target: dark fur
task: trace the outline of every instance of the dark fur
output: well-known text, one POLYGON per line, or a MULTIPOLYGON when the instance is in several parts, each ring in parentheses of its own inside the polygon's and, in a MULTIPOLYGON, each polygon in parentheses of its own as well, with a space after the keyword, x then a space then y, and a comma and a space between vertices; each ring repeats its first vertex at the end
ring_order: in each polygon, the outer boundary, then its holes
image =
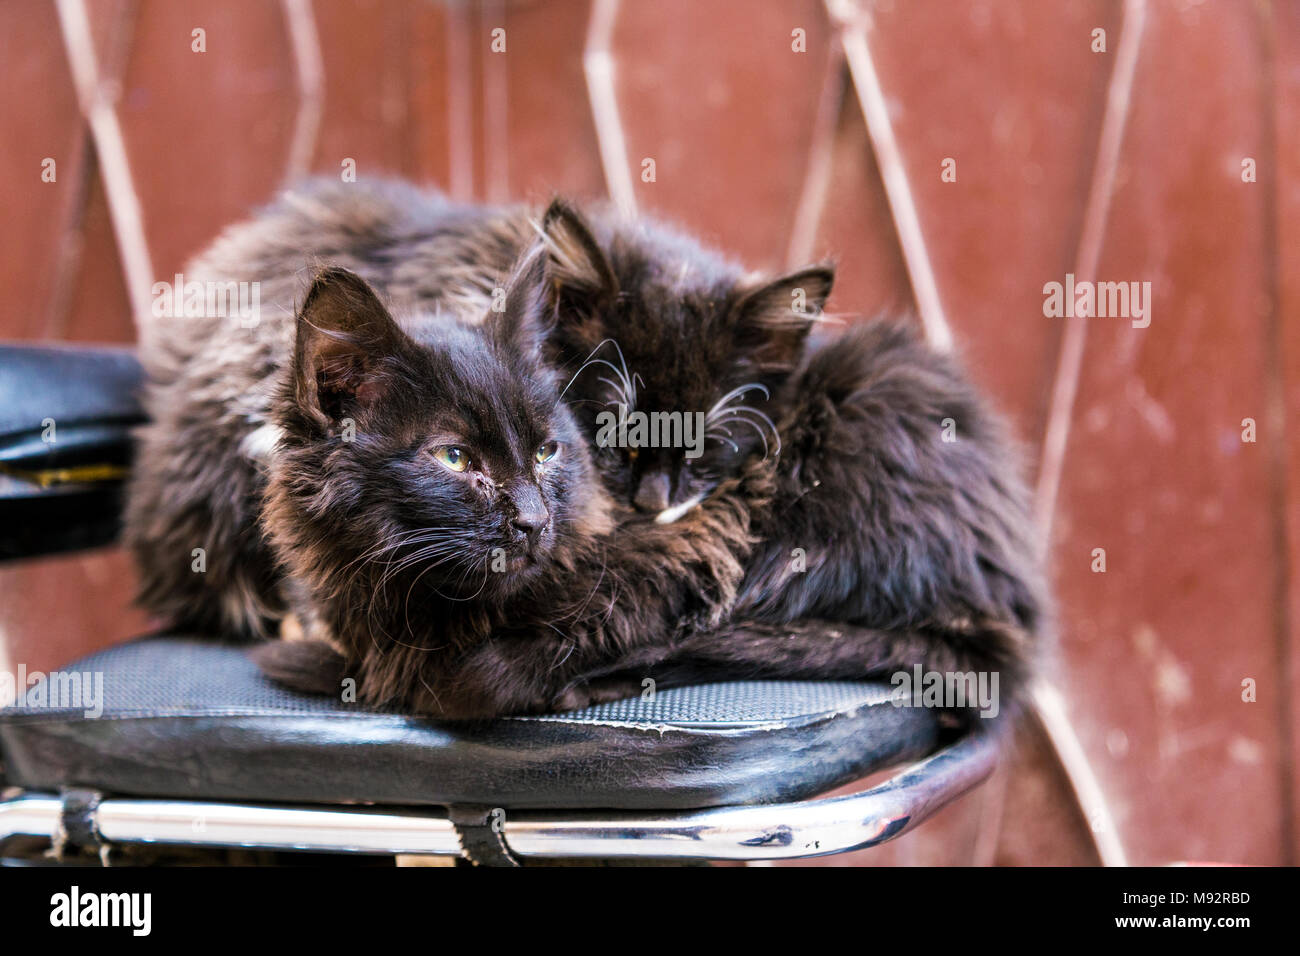
POLYGON ((140 563, 145 603, 182 625, 220 634, 258 635, 291 607, 310 640, 265 645, 258 655, 269 672, 304 689, 322 691, 343 674, 356 680, 359 701, 421 713, 463 717, 577 706, 598 692, 580 677, 611 658, 720 617, 739 583, 748 539, 740 509, 722 497, 690 535, 653 527, 637 537, 612 535, 614 507, 590 470, 587 449, 562 401, 555 373, 542 362, 536 321, 553 310, 558 263, 534 253, 504 275, 483 267, 424 296, 403 271, 422 256, 482 256, 506 235, 537 236, 512 220, 414 201, 402 188, 349 195, 335 187, 314 187, 231 233, 189 271, 195 278, 265 279, 263 321, 253 330, 211 320, 167 320, 151 327, 143 351, 153 379, 148 401, 154 414, 131 490, 129 537, 140 563), (360 276, 334 267, 320 272, 295 311, 283 271, 294 242, 367 269, 405 310, 398 322, 360 276), (524 562, 509 525, 524 510, 536 511, 538 496, 551 521, 524 562), (427 452, 450 443, 466 446, 485 469, 451 476, 427 452), (550 438, 561 443, 560 472, 540 477, 529 456, 550 438), (413 208, 435 217, 446 229, 415 240, 400 218, 413 208), (489 570, 494 546, 511 552, 507 572, 489 570), (506 288, 503 313, 484 308, 498 283, 506 288), (268 427, 276 429, 271 447, 257 454, 249 446, 268 427), (193 547, 208 551, 207 572, 190 571, 193 547))
POLYGON ((127 501, 124 536, 140 574, 139 602, 176 627, 237 639, 273 634, 286 611, 283 576, 260 519, 269 465, 267 432, 275 391, 295 347, 297 303, 322 263, 348 268, 382 291, 392 307, 418 319, 439 311, 476 318, 485 313, 490 290, 501 285, 533 235, 521 213, 459 205, 397 183, 366 187, 318 180, 287 194, 251 221, 235 225, 183 270, 187 280, 260 282, 262 317, 252 329, 232 320, 142 317, 140 354, 150 380, 144 398, 152 422, 143 429, 127 501), (204 551, 206 571, 193 571, 195 548, 204 551), (457 270, 452 263, 476 263, 457 270))
MULTIPOLYGON (((731 614, 737 629, 720 636, 699 635, 675 653, 726 664, 737 673, 817 677, 882 676, 917 664, 936 672, 998 671, 1008 707, 1022 695, 1050 615, 1015 447, 953 360, 928 349, 906 325, 876 321, 834 332, 821 330, 804 346, 832 284, 831 270, 818 266, 759 284, 740 277, 704 250, 607 232, 604 242, 568 240, 595 258, 582 270, 589 278, 567 297, 549 339, 556 363, 575 372, 567 394, 585 428, 595 431, 594 415, 630 397, 603 365, 583 364, 593 353, 617 364, 635 385, 634 404, 643 411, 707 411, 733 388, 749 387, 728 431, 714 434, 701 457, 691 462, 678 448, 597 449, 596 461, 614 497, 650 513, 714 494, 738 478, 756 545, 731 614), (782 637, 794 623, 810 617, 853 624, 831 642, 820 625, 804 629, 798 642, 782 637), (801 291, 805 310, 791 309, 801 291)), ((593 229, 562 205, 555 216, 566 232, 593 235, 593 229)), ((676 520, 689 528, 699 507, 676 520)))
MULTIPOLYGON (((463 717, 548 709, 584 701, 579 674, 712 615, 711 602, 730 601, 741 572, 732 550, 748 543, 728 525, 706 516, 699 530, 685 537, 656 528, 634 537, 610 534, 609 504, 590 470, 585 444, 560 398, 554 374, 542 362, 532 323, 545 309, 545 260, 534 253, 511 283, 504 310, 476 329, 436 323, 405 333, 353 274, 331 269, 317 279, 300 312, 292 373, 283 383, 272 411, 283 432, 271 469, 262 520, 289 576, 308 598, 301 612, 310 635, 333 641, 343 660, 341 669, 312 641, 272 645, 258 653, 269 674, 318 690, 321 673, 355 677, 360 701, 419 713, 463 717), (457 474, 431 460, 429 450, 451 446, 466 449, 472 464, 457 474), (540 509, 549 517, 536 541, 514 528, 522 514, 540 509), (533 450, 554 441, 560 449, 551 463, 535 464, 533 450), (491 569, 497 548, 510 559, 503 571, 491 569), (339 425, 350 418, 357 430, 347 442, 339 425)), ((722 501, 717 512, 735 511, 722 501)))
POLYGON ((820 266, 774 281, 758 281, 670 231, 597 217, 591 227, 561 203, 541 217, 541 245, 525 211, 460 207, 399 187, 319 184, 230 233, 186 275, 263 281, 264 320, 257 330, 155 328, 145 343, 155 423, 147 431, 129 510, 128 535, 142 566, 144 603, 185 625, 228 633, 263 634, 292 605, 313 641, 269 643, 258 653, 268 674, 318 692, 353 676, 361 701, 443 716, 480 716, 572 706, 624 692, 641 675, 678 681, 718 670, 740 676, 875 677, 919 663, 939 671, 999 668, 1005 696, 1022 686, 1044 606, 1013 461, 994 423, 954 368, 899 329, 874 325, 850 332, 832 348, 807 351, 803 340, 830 287, 831 271, 820 266), (598 483, 583 446, 595 413, 612 399, 596 365, 573 377, 606 337, 621 345, 624 359, 600 353, 635 376, 639 407, 706 411, 732 387, 761 382, 773 396, 745 395, 775 421, 778 436, 740 427, 684 474, 668 454, 632 463, 597 449, 598 483), (543 423, 565 444, 566 480, 540 491, 553 518, 546 547, 506 575, 481 571, 518 502, 436 489, 416 463, 422 440, 447 431, 480 445, 517 481, 543 423), (317 296, 293 308, 303 270, 322 260, 346 266, 366 281, 326 274, 336 308, 321 313, 317 296), (455 568, 418 554, 396 536, 435 524, 465 552, 455 568), (671 503, 699 493, 704 500, 675 524, 658 524, 637 510, 658 502, 639 485, 657 470, 665 476, 654 491, 671 503), (368 282, 404 314, 397 336, 378 319, 368 282), (249 437, 270 422, 281 429, 272 455, 249 454, 249 437), (494 288, 508 286, 507 311, 498 317, 485 308, 494 288), (433 310, 487 320, 482 330, 429 315, 433 310), (207 547, 208 573, 189 572, 190 549, 207 547), (360 440, 341 443, 337 423, 353 416, 360 440), (939 442, 940 421, 956 419, 958 443, 939 442), (808 572, 790 574, 789 553, 806 549, 808 572), (805 315, 790 312, 791 295, 800 289, 810 305, 805 315), (577 424, 557 399, 565 385, 577 424))

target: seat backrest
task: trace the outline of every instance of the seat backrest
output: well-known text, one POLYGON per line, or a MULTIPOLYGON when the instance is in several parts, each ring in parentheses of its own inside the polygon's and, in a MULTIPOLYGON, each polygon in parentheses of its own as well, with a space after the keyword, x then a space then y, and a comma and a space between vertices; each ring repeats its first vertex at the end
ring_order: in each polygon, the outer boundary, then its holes
POLYGON ((104 545, 115 539, 119 528, 122 485, 128 473, 132 448, 131 429, 146 420, 138 398, 144 374, 133 352, 128 348, 98 346, 0 345, 0 560, 22 558, 104 545))

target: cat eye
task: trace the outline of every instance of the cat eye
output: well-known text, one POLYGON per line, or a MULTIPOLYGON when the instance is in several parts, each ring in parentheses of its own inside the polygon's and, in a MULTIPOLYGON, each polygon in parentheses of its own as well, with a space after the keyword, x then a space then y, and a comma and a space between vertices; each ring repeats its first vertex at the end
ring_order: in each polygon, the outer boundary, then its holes
POLYGON ((553 441, 549 441, 539 446, 535 453, 535 460, 539 463, 544 463, 553 459, 559 451, 559 444, 553 441))
POLYGON ((461 448, 453 446, 438 447, 433 453, 433 456, 438 462, 454 472, 464 472, 469 466, 469 457, 461 448))

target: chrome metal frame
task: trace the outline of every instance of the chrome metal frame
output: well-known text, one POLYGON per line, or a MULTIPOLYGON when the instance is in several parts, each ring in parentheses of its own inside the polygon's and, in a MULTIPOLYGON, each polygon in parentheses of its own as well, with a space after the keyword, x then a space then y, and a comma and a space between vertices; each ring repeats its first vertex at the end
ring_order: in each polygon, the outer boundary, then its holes
MULTIPOLYGON (((505 813, 501 832, 512 854, 522 859, 771 860, 829 855, 874 846, 900 836, 990 776, 996 764, 999 746, 990 734, 975 734, 959 741, 871 789, 852 795, 786 804, 730 807, 666 813, 595 811, 505 813)), ((94 830, 106 844, 147 844, 377 854, 461 855, 457 831, 445 816, 416 809, 322 808, 117 798, 105 798, 93 812, 94 830)), ((19 835, 60 839, 64 803, 55 795, 22 793, 0 803, 0 843, 19 835)))

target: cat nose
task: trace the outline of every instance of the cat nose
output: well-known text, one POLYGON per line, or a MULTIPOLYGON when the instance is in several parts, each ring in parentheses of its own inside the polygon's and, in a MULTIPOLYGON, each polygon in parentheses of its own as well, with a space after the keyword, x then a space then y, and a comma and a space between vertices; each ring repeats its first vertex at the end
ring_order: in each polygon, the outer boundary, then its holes
POLYGON ((639 510, 649 512, 661 512, 669 506, 670 484, 668 474, 661 472, 652 472, 643 475, 640 480, 633 500, 635 505, 639 510))
POLYGON ((535 542, 548 522, 549 514, 544 508, 539 511, 517 514, 511 523, 514 529, 528 538, 530 543, 535 542))
POLYGON ((527 538, 530 545, 535 543, 549 521, 549 513, 537 488, 530 484, 522 484, 514 490, 512 497, 515 511, 511 524, 515 531, 527 538))

